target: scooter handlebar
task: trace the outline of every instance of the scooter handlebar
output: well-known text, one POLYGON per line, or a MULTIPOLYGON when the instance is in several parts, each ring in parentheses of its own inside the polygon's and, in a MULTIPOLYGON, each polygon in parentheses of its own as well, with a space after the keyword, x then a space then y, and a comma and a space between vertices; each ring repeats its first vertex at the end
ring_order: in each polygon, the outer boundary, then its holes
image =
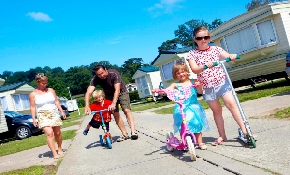
MULTIPOLYGON (((227 58, 223 61, 228 62, 233 61, 229 58, 227 58)), ((219 62, 213 62, 213 66, 218 66, 219 64, 219 62)), ((240 59, 240 55, 238 55, 237 54, 236 59, 240 59)), ((209 67, 205 65, 204 64, 203 68, 206 69, 209 67)), ((221 62, 223 62, 222 60, 221 62)))

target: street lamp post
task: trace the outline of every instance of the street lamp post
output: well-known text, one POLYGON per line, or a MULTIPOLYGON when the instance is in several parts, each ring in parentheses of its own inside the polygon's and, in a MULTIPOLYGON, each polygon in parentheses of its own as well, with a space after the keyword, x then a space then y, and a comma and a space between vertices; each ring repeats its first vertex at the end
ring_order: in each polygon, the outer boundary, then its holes
POLYGON ((70 91, 70 87, 67 87, 70 95, 71 101, 72 99, 71 92, 70 91))

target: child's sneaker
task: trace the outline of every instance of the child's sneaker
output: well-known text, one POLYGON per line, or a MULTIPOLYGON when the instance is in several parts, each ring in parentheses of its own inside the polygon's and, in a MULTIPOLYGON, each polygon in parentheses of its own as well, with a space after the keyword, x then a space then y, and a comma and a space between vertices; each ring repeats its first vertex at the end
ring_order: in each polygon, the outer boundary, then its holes
POLYGON ((122 135, 117 139, 117 142, 119 142, 129 139, 129 136, 127 135, 128 136, 122 135))
POLYGON ((135 133, 131 133, 131 139, 134 140, 138 139, 138 135, 137 132, 133 132, 135 133))
POLYGON ((90 130, 86 130, 86 128, 83 132, 84 135, 87 135, 89 131, 90 130))

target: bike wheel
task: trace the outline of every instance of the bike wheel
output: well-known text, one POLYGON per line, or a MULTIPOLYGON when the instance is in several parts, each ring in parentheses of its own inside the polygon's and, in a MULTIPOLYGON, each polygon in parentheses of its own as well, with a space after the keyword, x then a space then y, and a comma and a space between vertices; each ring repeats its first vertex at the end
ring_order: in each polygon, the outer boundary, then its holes
POLYGON ((109 137, 106 138, 106 143, 109 149, 113 148, 112 147, 112 143, 109 137))
POLYGON ((104 141, 102 135, 99 135, 101 145, 103 146, 104 145, 104 141))
POLYGON ((170 139, 175 136, 173 134, 172 132, 168 132, 167 134, 166 132, 166 146, 168 151, 173 152, 174 150, 175 149, 167 144, 168 142, 169 144, 170 139))
POLYGON ((194 145, 190 136, 186 136, 186 141, 190 156, 191 160, 196 161, 197 157, 196 156, 195 149, 194 145))
POLYGON ((256 141, 253 137, 249 137, 251 143, 254 149, 255 147, 256 149, 256 141))

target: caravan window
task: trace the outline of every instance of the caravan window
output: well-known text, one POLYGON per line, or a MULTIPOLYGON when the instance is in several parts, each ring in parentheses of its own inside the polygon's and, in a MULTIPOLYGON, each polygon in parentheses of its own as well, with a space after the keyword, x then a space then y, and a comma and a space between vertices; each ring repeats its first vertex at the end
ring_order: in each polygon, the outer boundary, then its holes
POLYGON ((277 42, 277 39, 274 27, 273 26, 272 20, 271 19, 258 23, 256 23, 243 29, 231 34, 224 37, 220 40, 220 46, 224 49, 230 53, 234 53, 241 54, 264 47, 277 42))
POLYGON ((260 41, 260 45, 266 45, 271 44, 276 42, 276 37, 275 33, 271 20, 269 20, 256 24, 259 35, 260 41))
POLYGON ((161 66, 161 73, 163 77, 164 80, 168 80, 173 79, 172 73, 172 69, 173 65, 177 62, 184 61, 181 59, 177 60, 175 60, 161 66))
POLYGON ((2 109, 5 111, 8 110, 8 105, 6 99, 6 97, 0 97, 0 104, 2 105, 2 109))
POLYGON ((15 106, 15 109, 18 110, 29 109, 30 105, 29 100, 29 95, 27 94, 14 94, 13 97, 14 102, 15 106))
POLYGON ((250 26, 233 34, 229 35, 224 38, 225 43, 227 48, 223 48, 225 49, 230 53, 238 53, 240 54, 257 48, 258 47, 256 39, 253 28, 254 27, 250 26))

